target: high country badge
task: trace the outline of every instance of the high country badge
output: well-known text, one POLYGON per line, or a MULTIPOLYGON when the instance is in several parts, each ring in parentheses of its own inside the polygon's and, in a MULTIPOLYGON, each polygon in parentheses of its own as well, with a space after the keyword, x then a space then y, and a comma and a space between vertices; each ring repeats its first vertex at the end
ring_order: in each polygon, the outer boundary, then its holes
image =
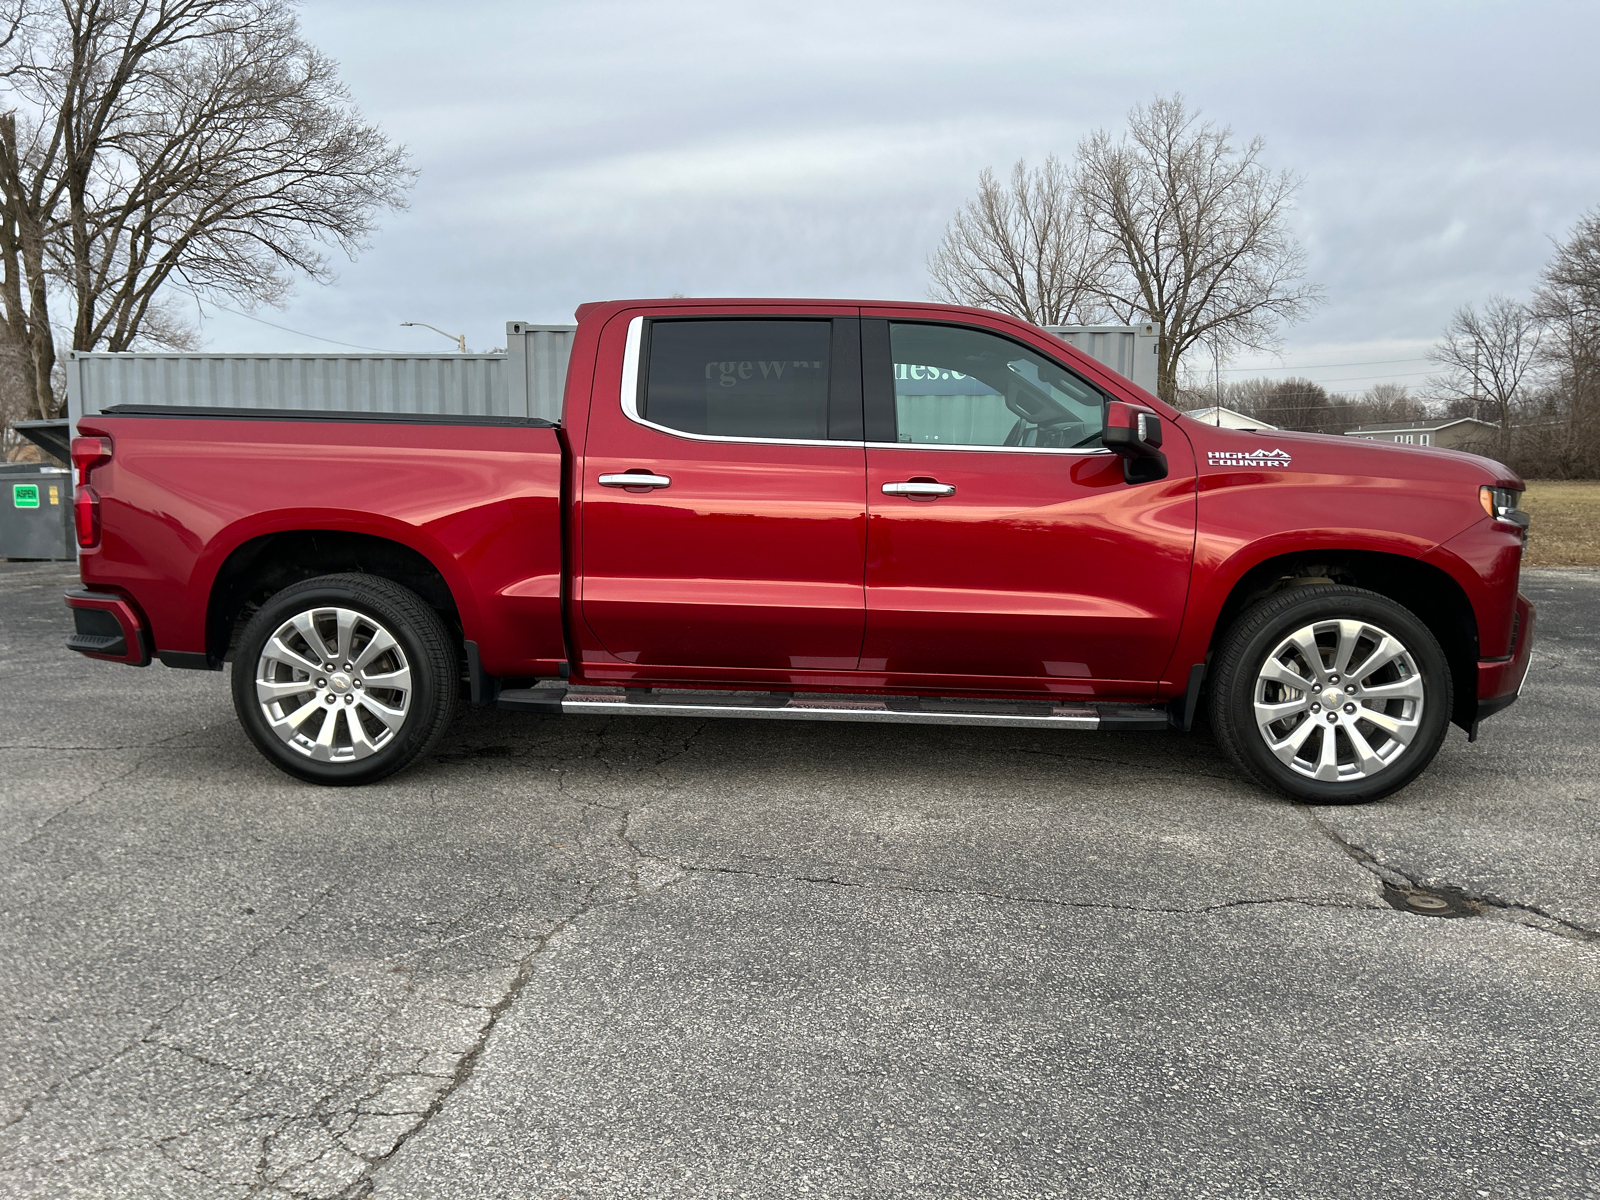
POLYGON ((1292 460, 1290 454, 1277 447, 1271 450, 1261 449, 1247 452, 1225 451, 1208 451, 1209 466, 1257 468, 1282 468, 1288 466, 1292 460))

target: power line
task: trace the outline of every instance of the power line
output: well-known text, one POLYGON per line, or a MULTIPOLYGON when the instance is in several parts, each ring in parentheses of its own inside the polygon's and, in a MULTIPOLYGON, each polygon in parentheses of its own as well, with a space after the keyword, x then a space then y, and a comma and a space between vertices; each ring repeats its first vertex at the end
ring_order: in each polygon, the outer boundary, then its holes
POLYGON ((212 301, 213 307, 276 329, 330 344, 380 353, 394 353, 387 349, 349 343, 327 338, 284 326, 220 304, 212 301))
POLYGON ((1322 384, 1331 384, 1407 378, 1435 375, 1439 372, 1423 371, 1424 372, 1396 373, 1375 376, 1353 377, 1344 377, 1336 379, 1312 380, 1311 382, 1322 384))
POLYGON ((1357 362, 1322 364, 1284 365, 1280 367, 1246 368, 1223 368, 1224 373, 1231 373, 1261 370, 1298 370, 1331 369, 1353 366, 1376 365, 1387 365, 1426 361, 1430 361, 1426 355, 1417 357, 1389 360, 1373 360, 1357 362))

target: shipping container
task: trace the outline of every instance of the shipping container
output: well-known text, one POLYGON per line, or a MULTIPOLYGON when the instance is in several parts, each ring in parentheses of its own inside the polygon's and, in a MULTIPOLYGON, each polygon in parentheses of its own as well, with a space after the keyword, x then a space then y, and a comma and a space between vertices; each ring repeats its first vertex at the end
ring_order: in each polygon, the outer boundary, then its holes
MULTIPOLYGON (((194 407, 537 418, 558 422, 575 324, 506 323, 507 350, 494 353, 197 353, 73 351, 65 363, 72 421, 118 405, 173 405, 194 407)), ((1144 326, 1053 326, 1048 331, 1147 390, 1155 392, 1157 327, 1144 326)))

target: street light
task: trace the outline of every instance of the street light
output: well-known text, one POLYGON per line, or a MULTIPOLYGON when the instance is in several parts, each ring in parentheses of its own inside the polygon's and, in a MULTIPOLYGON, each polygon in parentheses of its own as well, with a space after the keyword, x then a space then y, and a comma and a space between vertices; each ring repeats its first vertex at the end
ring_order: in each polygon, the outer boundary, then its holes
POLYGON ((464 334, 451 334, 439 328, 426 323, 409 321, 400 323, 402 327, 421 327, 429 329, 456 342, 458 351, 464 354, 468 352, 464 334))

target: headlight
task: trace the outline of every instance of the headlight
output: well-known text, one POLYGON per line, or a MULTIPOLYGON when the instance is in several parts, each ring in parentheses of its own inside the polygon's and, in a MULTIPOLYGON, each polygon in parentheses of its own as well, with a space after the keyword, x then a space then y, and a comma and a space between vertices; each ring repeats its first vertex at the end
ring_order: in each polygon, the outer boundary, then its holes
POLYGON ((1521 492, 1511 489, 1482 486, 1480 490, 1480 502, 1485 514, 1494 519, 1507 522, 1518 526, 1525 530, 1529 524, 1528 514, 1519 510, 1521 492))

